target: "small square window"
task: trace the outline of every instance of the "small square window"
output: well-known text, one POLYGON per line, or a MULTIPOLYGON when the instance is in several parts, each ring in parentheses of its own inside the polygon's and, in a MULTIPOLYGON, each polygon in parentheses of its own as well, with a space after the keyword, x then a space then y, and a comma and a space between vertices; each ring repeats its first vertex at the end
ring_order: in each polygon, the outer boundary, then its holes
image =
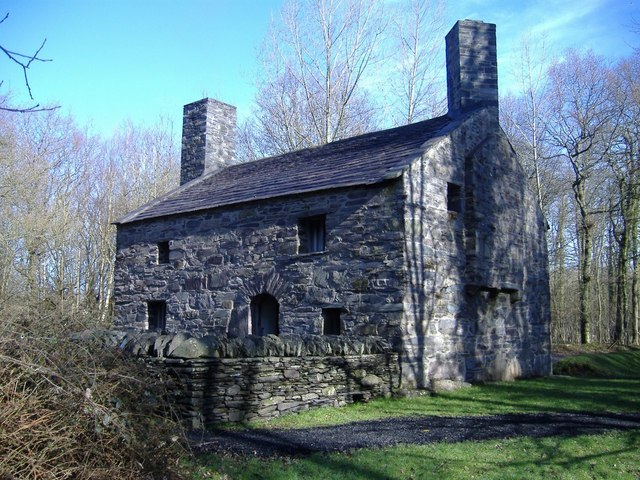
POLYGON ((169 262, 170 250, 170 246, 168 241, 167 241, 157 243, 158 252, 157 263, 160 264, 168 264, 169 262))
POLYGON ((321 252, 325 250, 325 227, 326 215, 317 215, 310 217, 300 218, 298 222, 298 232, 300 244, 299 253, 306 253, 321 252))
POLYGON ((462 209, 462 188, 460 185, 452 183, 447 183, 447 207, 448 211, 461 213, 462 209))
POLYGON ((147 301, 147 310, 148 330, 153 331, 162 331, 166 329, 166 301, 147 301))
POLYGON ((322 308, 323 326, 323 335, 341 335, 341 317, 340 319, 341 309, 339 308, 322 308))

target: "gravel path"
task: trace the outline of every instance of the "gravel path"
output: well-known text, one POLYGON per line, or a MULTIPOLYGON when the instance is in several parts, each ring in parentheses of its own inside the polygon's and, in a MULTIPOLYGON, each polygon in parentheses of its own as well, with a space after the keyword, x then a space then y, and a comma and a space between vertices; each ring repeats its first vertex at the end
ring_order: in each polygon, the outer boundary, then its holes
POLYGON ((470 440, 499 439, 524 436, 541 437, 567 435, 594 434, 609 430, 640 429, 640 413, 628 414, 600 413, 542 413, 538 414, 510 414, 490 416, 448 417, 427 416, 395 418, 351 423, 343 425, 290 430, 274 429, 244 430, 240 431, 212 430, 205 432, 193 432, 191 438, 192 447, 197 452, 213 452, 266 457, 275 456, 294 456, 307 455, 318 452, 343 452, 360 448, 376 448, 402 444, 424 444, 436 442, 458 442, 470 440))

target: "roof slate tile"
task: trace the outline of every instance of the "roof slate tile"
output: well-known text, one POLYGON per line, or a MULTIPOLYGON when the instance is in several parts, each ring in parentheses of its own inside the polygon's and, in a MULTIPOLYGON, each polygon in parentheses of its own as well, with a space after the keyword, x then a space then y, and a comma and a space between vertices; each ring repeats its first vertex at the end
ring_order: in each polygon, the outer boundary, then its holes
POLYGON ((404 126, 370 133, 333 142, 322 146, 300 150, 277 156, 234 165, 210 173, 191 181, 127 214, 116 222, 120 224, 258 200, 342 187, 379 183, 387 180, 421 154, 424 142, 444 134, 449 130, 453 121, 450 117, 442 116, 433 119, 404 126))

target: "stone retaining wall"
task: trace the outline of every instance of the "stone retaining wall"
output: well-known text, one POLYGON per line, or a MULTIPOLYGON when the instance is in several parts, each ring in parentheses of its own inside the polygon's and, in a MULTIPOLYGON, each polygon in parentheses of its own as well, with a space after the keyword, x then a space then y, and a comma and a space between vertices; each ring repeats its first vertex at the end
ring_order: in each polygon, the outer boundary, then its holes
POLYGON ((284 413, 301 411, 320 406, 340 406, 357 401, 365 401, 372 397, 390 395, 398 386, 398 354, 373 354, 356 356, 302 357, 276 357, 221 359, 181 359, 149 357, 147 361, 155 367, 167 369, 178 380, 174 389, 174 400, 184 418, 194 427, 219 422, 236 422, 260 418, 276 417, 284 413))
POLYGON ((373 397, 390 395, 399 388, 400 375, 398 354, 392 351, 388 342, 378 337, 303 336, 227 338, 214 336, 198 338, 183 334, 162 335, 154 333, 141 334, 130 332, 103 331, 82 333, 79 338, 98 337, 106 344, 119 347, 142 358, 154 369, 168 371, 175 381, 169 388, 173 400, 180 413, 191 426, 198 427, 218 422, 236 422, 260 418, 276 417, 284 413, 301 411, 320 406, 339 406, 358 401, 365 401, 373 397))

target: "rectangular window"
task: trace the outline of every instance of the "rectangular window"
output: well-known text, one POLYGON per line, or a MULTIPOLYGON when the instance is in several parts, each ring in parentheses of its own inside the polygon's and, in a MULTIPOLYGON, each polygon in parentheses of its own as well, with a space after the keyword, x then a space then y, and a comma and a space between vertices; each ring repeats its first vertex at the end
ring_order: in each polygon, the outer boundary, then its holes
POLYGON ((325 227, 326 215, 316 215, 316 216, 300 218, 298 222, 298 231, 300 246, 299 253, 306 253, 321 252, 325 250, 325 227))
POLYGON ((341 309, 339 308, 322 308, 323 326, 323 335, 341 335, 341 321, 340 317, 341 309))
POLYGON ((479 260, 483 261, 487 261, 491 260, 492 252, 488 241, 489 237, 486 233, 482 233, 476 230, 476 255, 479 260))
POLYGON ((153 331, 162 331, 166 329, 166 301, 147 301, 148 330, 153 331))
POLYGON ((447 209, 452 212, 456 212, 460 213, 462 210, 462 189, 460 185, 452 183, 447 183, 447 209))
POLYGON ((167 241, 157 243, 158 252, 157 263, 160 264, 169 264, 170 246, 168 241, 167 241))

